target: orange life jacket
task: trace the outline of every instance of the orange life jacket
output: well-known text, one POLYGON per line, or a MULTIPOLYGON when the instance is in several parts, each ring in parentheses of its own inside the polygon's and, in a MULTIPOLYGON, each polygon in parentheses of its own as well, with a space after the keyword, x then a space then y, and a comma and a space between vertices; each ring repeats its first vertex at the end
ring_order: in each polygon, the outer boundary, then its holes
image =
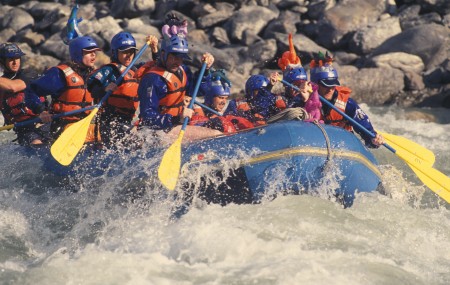
POLYGON ((167 85, 168 90, 166 96, 159 101, 160 112, 164 114, 169 114, 173 116, 177 116, 182 113, 184 105, 184 98, 186 91, 187 76, 183 68, 180 67, 182 74, 182 79, 180 80, 175 74, 168 71, 158 66, 154 66, 147 72, 160 75, 163 78, 167 85))
MULTIPOLYGON (((124 77, 121 84, 118 87, 109 97, 106 103, 108 107, 113 107, 114 111, 122 114, 129 115, 132 119, 139 105, 139 101, 137 92, 139 84, 137 79, 134 77, 136 72, 130 70, 124 77)), ((110 65, 118 69, 121 75, 127 67, 116 63, 111 63, 110 65)))
POLYGON ((143 77, 142 76, 149 72, 151 68, 153 68, 156 64, 156 62, 154 61, 149 61, 137 69, 134 75, 135 78, 139 80, 143 77))
MULTIPOLYGON (((353 128, 350 122, 332 108, 328 114, 322 114, 322 118, 326 124, 330 124, 331 125, 340 127, 345 129, 349 131, 353 131, 353 128)), ((336 89, 338 93, 334 106, 340 110, 345 113, 346 106, 351 93, 351 89, 347 87, 341 86, 337 86, 336 89)))
MULTIPOLYGON (((87 89, 84 79, 78 74, 69 66, 64 64, 61 64, 56 67, 63 71, 65 76, 66 82, 66 88, 61 95, 57 98, 52 98, 51 109, 52 113, 60 113, 72 111, 81 109, 88 106, 92 105, 93 100, 91 94, 87 89)), ((90 111, 86 111, 79 114, 68 117, 64 117, 64 120, 73 121, 77 121, 86 116, 90 113, 90 111)))
MULTIPOLYGON (((20 122, 36 117, 37 115, 32 112, 25 104, 25 93, 22 91, 13 94, 7 95, 6 96, 5 102, 9 109, 9 114, 5 115, 12 121, 10 122, 20 122)), ((42 97, 41 100, 43 99, 42 97)))

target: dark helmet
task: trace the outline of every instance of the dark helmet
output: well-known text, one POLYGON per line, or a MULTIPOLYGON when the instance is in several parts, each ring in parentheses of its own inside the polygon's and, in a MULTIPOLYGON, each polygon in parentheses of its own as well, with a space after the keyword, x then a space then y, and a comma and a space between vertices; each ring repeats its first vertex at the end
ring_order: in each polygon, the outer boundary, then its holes
POLYGON ((165 62, 169 53, 172 53, 179 57, 181 57, 187 60, 193 60, 189 57, 188 52, 188 43, 186 38, 181 34, 171 36, 169 39, 164 38, 161 44, 161 51, 165 51, 164 60, 165 62))
POLYGON ((302 67, 298 67, 290 70, 286 70, 285 74, 283 75, 283 79, 288 82, 291 83, 293 83, 299 80, 307 80, 307 75, 305 69, 302 67))
POLYGON ((311 69, 310 72, 310 77, 312 82, 319 84, 321 84, 328 87, 340 86, 340 83, 338 79, 338 74, 336 70, 333 66, 327 64, 325 65, 316 67, 311 69))
POLYGON ((78 37, 74 39, 69 42, 69 51, 72 62, 73 61, 82 64, 83 50, 92 50, 97 51, 101 50, 98 46, 94 39, 88 36, 81 36, 83 37, 78 37))
POLYGON ((130 33, 126 32, 120 32, 114 36, 111 41, 111 49, 112 59, 117 61, 118 51, 124 51, 129 49, 133 49, 136 50, 136 43, 135 39, 130 33))
POLYGON ((7 42, 0 45, 0 57, 1 59, 14 58, 19 58, 26 54, 14 43, 7 42))
POLYGON ((247 81, 245 85, 245 93, 247 98, 252 98, 254 93, 254 91, 259 91, 257 90, 263 89, 268 86, 270 82, 269 81, 265 76, 261 75, 252 75, 247 81))

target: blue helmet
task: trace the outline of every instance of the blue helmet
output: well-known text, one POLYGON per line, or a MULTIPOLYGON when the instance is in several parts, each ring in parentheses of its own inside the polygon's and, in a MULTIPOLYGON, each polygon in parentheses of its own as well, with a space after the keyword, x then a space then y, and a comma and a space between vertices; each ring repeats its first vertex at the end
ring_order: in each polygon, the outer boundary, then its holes
POLYGON ((336 70, 331 64, 326 64, 322 66, 318 66, 310 69, 310 77, 312 82, 323 85, 327 87, 331 87, 340 86, 340 83, 338 79, 338 74, 336 70))
POLYGON ((129 49, 133 49, 136 50, 136 43, 135 39, 130 33, 126 32, 120 32, 114 36, 111 41, 111 50, 112 58, 113 60, 117 60, 118 53, 119 49, 120 51, 124 51, 129 49))
POLYGON ((265 76, 261 75, 252 75, 247 81, 245 85, 245 93, 247 98, 252 98, 254 95, 254 91, 257 91, 264 88, 268 86, 270 82, 265 76))
POLYGON ((78 37, 74 39, 69 42, 69 51, 72 62, 73 61, 77 63, 82 63, 83 54, 83 50, 101 50, 98 46, 96 42, 91 37, 87 36, 81 36, 83 37, 78 37))
POLYGON ((177 56, 181 57, 187 60, 191 60, 191 59, 188 55, 188 43, 186 38, 182 34, 172 35, 169 39, 163 39, 163 40, 161 44, 161 51, 165 51, 164 60, 165 62, 169 53, 173 53, 177 56))
POLYGON ((212 105, 214 96, 215 97, 224 96, 229 96, 231 95, 230 90, 230 83, 226 82, 219 77, 214 77, 212 80, 207 82, 205 97, 205 104, 208 105, 212 105))
POLYGON ((305 69, 302 67, 297 67, 297 68, 286 70, 285 74, 283 75, 283 79, 286 81, 290 83, 294 83, 295 81, 302 80, 307 80, 307 75, 305 69))
POLYGON ((11 58, 19 58, 25 54, 16 44, 7 42, 0 45, 0 58, 4 59, 11 58))

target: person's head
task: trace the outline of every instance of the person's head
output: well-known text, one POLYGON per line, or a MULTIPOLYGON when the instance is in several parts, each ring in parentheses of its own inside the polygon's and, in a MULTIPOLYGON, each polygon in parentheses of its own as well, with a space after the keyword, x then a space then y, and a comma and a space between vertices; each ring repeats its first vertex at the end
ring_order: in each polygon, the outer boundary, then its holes
POLYGON ((188 43, 186 39, 183 34, 176 34, 178 35, 173 35, 169 38, 164 38, 161 44, 160 57, 161 61, 168 71, 173 72, 177 71, 180 66, 182 65, 184 60, 191 60, 188 54, 188 43))
MULTIPOLYGON (((283 79, 287 82, 292 84, 298 87, 301 87, 308 80, 306 72, 304 68, 302 66, 291 69, 290 68, 286 69, 283 75, 283 79)), ((287 93, 286 94, 293 97, 298 96, 299 92, 292 88, 288 87, 286 89, 287 93)))
POLYGON ((81 36, 83 37, 78 37, 74 39, 69 42, 69 52, 71 60, 76 63, 83 65, 87 67, 93 68, 95 63, 96 57, 96 51, 102 50, 98 46, 94 39, 88 36, 81 36))
POLYGON ((265 76, 261 75, 253 75, 249 77, 250 78, 246 81, 245 88, 245 93, 247 100, 251 100, 258 96, 260 92, 264 93, 268 92, 267 87, 268 87, 270 82, 265 76))
POLYGON ((5 68, 11 72, 18 72, 21 66, 21 57, 26 54, 16 45, 17 44, 7 42, 0 45, 0 61, 4 67, 5 68))
POLYGON ((230 85, 228 79, 225 80, 219 76, 213 76, 211 81, 207 82, 205 97, 205 104, 210 107, 220 112, 224 111, 228 98, 231 95, 230 90, 230 85))
POLYGON ((133 59, 137 50, 136 46, 136 42, 134 38, 130 33, 126 32, 120 32, 114 36, 111 41, 111 57, 112 61, 128 66, 133 59))

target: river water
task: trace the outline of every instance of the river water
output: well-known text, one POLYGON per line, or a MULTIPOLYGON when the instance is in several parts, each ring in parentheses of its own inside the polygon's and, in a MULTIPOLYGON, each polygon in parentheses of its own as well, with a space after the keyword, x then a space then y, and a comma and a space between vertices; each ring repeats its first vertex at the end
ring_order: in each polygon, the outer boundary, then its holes
MULTIPOLYGON (((374 193, 359 195, 351 208, 345 209, 335 202, 316 196, 285 196, 272 200, 268 199, 257 205, 206 205, 199 201, 184 215, 177 219, 170 219, 174 201, 164 189, 157 189, 152 182, 142 182, 134 173, 158 163, 158 158, 150 159, 147 165, 132 167, 123 176, 85 177, 65 180, 45 171, 40 161, 32 157, 18 156, 11 142, 13 135, 3 130, 0 134, 1 159, 0 164, 0 284, 243 284, 450 284, 450 207, 422 185, 402 160, 384 148, 372 151, 379 161, 387 194, 374 193), (131 202, 125 198, 129 187, 141 183, 146 192, 131 202)), ((439 114, 439 122, 414 121, 408 120, 410 111, 396 108, 376 108, 363 105, 378 130, 406 137, 432 150, 436 155, 435 169, 450 175, 450 116, 446 110, 421 110, 439 114)))

